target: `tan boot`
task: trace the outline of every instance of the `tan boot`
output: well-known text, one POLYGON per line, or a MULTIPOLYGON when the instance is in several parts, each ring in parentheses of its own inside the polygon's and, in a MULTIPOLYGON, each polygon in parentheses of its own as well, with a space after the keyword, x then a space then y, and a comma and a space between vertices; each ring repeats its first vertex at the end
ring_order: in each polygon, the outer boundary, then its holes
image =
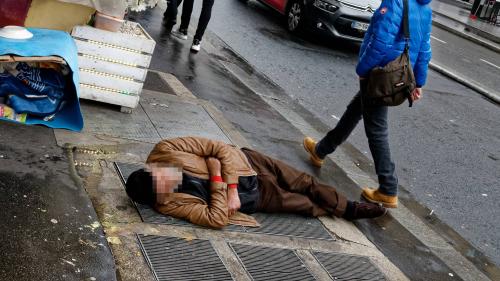
POLYGON ((370 202, 375 203, 381 203, 384 207, 389 208, 397 208, 398 204, 398 197, 396 196, 387 195, 383 194, 376 189, 367 188, 363 188, 362 194, 363 198, 370 202))
POLYGON ((309 137, 305 137, 303 141, 303 145, 305 150, 308 152, 310 156, 310 160, 313 166, 320 167, 323 165, 324 160, 317 156, 316 152, 315 151, 316 143, 313 139, 309 137))

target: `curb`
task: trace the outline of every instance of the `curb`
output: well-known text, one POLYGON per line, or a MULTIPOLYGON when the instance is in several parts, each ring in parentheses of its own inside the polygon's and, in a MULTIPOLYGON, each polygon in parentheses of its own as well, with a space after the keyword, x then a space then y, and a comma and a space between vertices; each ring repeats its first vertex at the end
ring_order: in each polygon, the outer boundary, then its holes
MULTIPOLYGON (((486 41, 487 39, 484 40, 475 36, 459 31, 438 21, 434 19, 432 21, 433 25, 434 25, 451 33, 458 36, 471 41, 484 47, 496 52, 500 52, 500 46, 498 46, 494 43, 493 43, 486 41)), ((457 21, 454 21, 460 24, 465 26, 464 24, 457 21)), ((440 17, 442 15, 436 12, 440 17)))
POLYGON ((429 65, 430 68, 446 76, 467 87, 475 91, 476 91, 487 98, 498 104, 500 104, 500 95, 491 92, 485 89, 477 84, 473 82, 467 81, 467 79, 452 72, 443 67, 432 62, 430 62, 429 65))
POLYGON ((442 13, 443 12, 433 10, 433 14, 443 18, 445 18, 461 25, 463 25, 467 32, 467 29, 471 30, 472 33, 477 34, 477 35, 495 43, 500 43, 500 37, 494 35, 484 31, 479 28, 473 26, 458 20, 455 18, 449 15, 442 13))

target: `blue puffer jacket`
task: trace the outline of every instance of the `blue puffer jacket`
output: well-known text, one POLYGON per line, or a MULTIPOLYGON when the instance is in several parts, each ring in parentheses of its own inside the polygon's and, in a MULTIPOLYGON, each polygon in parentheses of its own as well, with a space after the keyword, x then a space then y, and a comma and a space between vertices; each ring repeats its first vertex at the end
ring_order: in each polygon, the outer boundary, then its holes
MULTIPOLYGON (((382 67, 399 56, 404 50, 405 42, 402 25, 403 9, 403 0, 383 0, 380 6, 373 15, 370 25, 365 35, 360 51, 358 64, 356 68, 357 74, 362 77, 367 77, 370 71, 374 68, 378 66, 382 67)), ((408 0, 409 14, 410 38, 410 58, 414 72, 417 86, 420 87, 424 85, 426 81, 428 65, 431 58, 430 33, 431 33, 432 11, 428 4, 432 1, 430 0, 408 0)))

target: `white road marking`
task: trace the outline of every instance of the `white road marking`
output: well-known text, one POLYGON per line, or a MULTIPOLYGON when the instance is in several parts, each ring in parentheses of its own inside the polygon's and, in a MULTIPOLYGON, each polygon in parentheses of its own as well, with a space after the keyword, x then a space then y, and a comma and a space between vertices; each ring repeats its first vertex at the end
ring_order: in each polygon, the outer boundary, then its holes
POLYGON ((436 36, 432 36, 431 34, 431 38, 437 41, 442 43, 443 44, 447 44, 447 42, 435 37, 436 36))
POLYGON ((483 59, 479 59, 482 61, 498 69, 500 69, 500 66, 498 66, 490 62, 483 59))

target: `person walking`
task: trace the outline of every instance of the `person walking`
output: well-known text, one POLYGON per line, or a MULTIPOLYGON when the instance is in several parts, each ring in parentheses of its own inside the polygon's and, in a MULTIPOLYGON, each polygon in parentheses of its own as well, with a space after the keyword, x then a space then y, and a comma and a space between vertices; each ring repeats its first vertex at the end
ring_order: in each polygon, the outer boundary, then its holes
MULTIPOLYGON (((195 53, 199 52, 201 48, 201 42, 211 17, 212 8, 214 4, 214 0, 203 0, 203 2, 199 20, 196 32, 194 36, 193 41, 191 48, 191 51, 195 53)), ((194 4, 194 0, 184 0, 183 6, 180 26, 177 30, 172 32, 172 35, 182 40, 188 40, 188 29, 194 4)), ((173 27, 176 23, 177 11, 178 6, 181 4, 182 0, 170 0, 166 10, 164 14, 165 24, 166 28, 171 31, 173 27)))
POLYGON ((363 94, 367 89, 367 78, 373 68, 383 67, 401 55, 408 43, 410 59, 415 78, 416 88, 410 93, 410 100, 415 101, 422 97, 422 89, 426 81, 428 67, 431 57, 430 35, 431 31, 432 11, 429 4, 432 0, 383 0, 380 6, 374 13, 360 49, 356 72, 359 77, 360 85, 360 90, 349 103, 345 112, 334 129, 330 131, 318 143, 310 137, 304 138, 303 145, 310 157, 310 161, 314 166, 321 167, 327 155, 334 152, 336 148, 346 140, 359 122, 363 118, 365 130, 379 183, 378 189, 364 188, 361 195, 369 202, 380 203, 389 208, 398 208, 398 181, 395 171, 395 165, 391 158, 388 137, 388 128, 387 121, 388 107, 363 103, 363 94), (403 28, 403 1, 407 1, 410 39, 406 39, 403 28))

